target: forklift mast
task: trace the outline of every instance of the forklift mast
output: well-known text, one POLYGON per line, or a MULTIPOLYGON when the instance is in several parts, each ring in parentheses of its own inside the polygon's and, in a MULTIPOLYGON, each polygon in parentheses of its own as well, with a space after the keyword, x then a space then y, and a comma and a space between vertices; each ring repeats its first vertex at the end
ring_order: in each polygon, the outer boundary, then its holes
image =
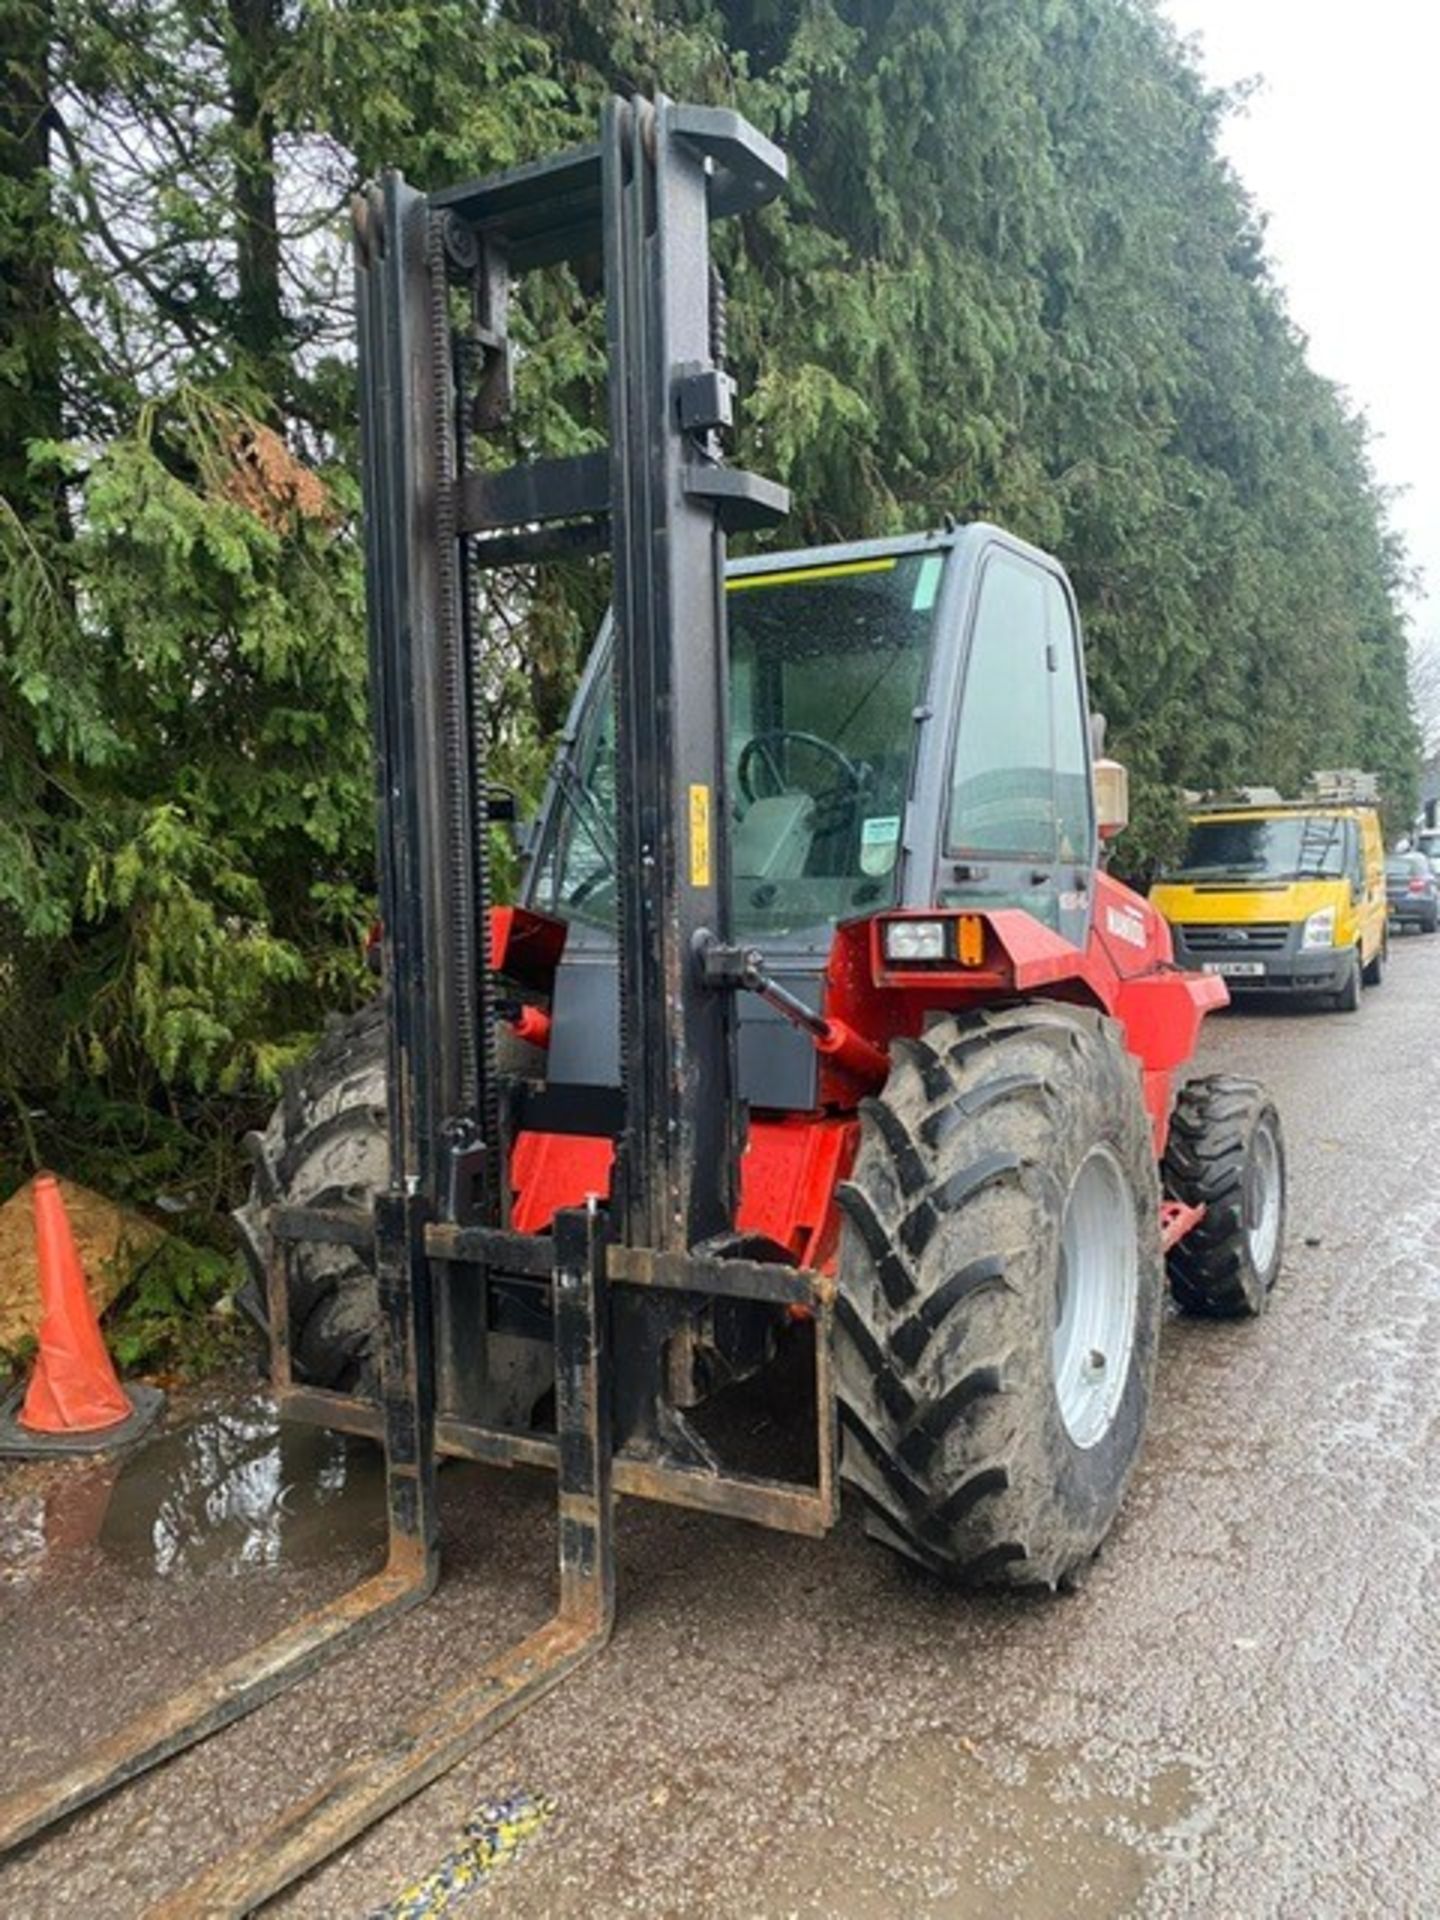
POLYGON ((724 368, 723 292, 710 261, 710 221, 758 207, 784 185, 784 157, 732 111, 655 101, 610 101, 597 146, 427 198, 392 173, 357 209, 371 679, 377 749, 381 894, 388 958, 392 1186, 436 1222, 503 1225, 507 1192, 488 954, 490 796, 485 769, 486 632, 474 602, 479 573, 609 547, 613 568, 622 1100, 611 1230, 631 1244, 681 1254, 734 1226, 741 1119, 735 1092, 735 995, 704 982, 697 946, 728 940, 725 533, 774 522, 788 506, 784 489, 723 464, 719 437, 731 423, 733 386, 724 368), (483 434, 505 425, 510 395, 509 290, 526 270, 601 257, 608 363, 609 451, 491 471, 476 459, 483 434))

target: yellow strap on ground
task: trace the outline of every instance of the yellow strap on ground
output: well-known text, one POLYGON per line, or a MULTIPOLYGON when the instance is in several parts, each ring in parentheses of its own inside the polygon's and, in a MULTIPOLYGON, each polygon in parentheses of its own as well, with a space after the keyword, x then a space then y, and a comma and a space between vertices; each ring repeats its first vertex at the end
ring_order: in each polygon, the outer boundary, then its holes
POLYGON ((547 1797, 518 1792, 505 1798, 483 1802, 464 1826, 465 1844, 448 1855, 432 1872, 403 1890, 395 1900, 370 1915, 368 1920, 430 1920, 447 1912, 457 1897, 476 1888, 516 1854, 554 1812, 554 1803, 547 1797))

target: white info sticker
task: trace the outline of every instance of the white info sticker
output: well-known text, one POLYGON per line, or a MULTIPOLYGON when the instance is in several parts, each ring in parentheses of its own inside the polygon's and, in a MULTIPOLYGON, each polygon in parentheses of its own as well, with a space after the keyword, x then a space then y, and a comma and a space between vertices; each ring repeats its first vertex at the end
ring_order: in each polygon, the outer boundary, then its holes
POLYGON ((900 822, 899 815, 865 817, 861 827, 860 866, 865 875, 880 875, 889 871, 894 861, 899 838, 900 822))

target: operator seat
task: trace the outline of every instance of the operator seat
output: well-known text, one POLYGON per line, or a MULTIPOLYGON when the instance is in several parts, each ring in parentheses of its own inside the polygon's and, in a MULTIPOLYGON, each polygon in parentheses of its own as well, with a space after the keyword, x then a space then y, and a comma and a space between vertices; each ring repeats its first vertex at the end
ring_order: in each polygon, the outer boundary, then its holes
POLYGON ((732 870, 737 880, 795 880, 805 873, 814 840, 815 801, 806 793, 789 792, 751 801, 732 832, 732 870))

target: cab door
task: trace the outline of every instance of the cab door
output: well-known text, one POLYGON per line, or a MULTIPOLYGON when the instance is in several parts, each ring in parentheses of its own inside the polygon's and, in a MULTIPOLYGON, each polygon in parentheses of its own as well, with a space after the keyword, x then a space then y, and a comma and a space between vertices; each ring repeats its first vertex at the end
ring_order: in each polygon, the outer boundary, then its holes
POLYGON ((982 554, 966 641, 954 727, 936 902, 1021 907, 1080 947, 1088 937, 1095 836, 1088 726, 1078 625, 1062 578, 1021 551, 995 543, 982 554))
POLYGON ((1368 958, 1381 951, 1385 943, 1388 917, 1385 882, 1383 838, 1376 815, 1368 814, 1361 817, 1358 828, 1363 895, 1362 914, 1362 949, 1368 958))

